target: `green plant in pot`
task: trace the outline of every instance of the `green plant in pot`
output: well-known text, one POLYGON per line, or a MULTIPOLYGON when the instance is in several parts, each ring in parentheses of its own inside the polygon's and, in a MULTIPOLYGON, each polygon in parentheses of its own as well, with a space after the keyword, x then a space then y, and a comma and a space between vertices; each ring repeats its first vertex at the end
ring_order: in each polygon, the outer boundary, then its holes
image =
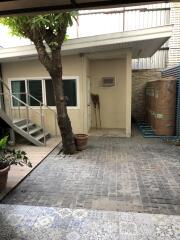
POLYGON ((32 167, 32 165, 27 156, 26 157, 26 152, 19 150, 11 149, 7 147, 8 136, 6 136, 1 139, 0 140, 0 191, 4 189, 6 187, 8 175, 9 170, 11 165, 18 165, 23 166, 27 165, 28 167, 32 167))

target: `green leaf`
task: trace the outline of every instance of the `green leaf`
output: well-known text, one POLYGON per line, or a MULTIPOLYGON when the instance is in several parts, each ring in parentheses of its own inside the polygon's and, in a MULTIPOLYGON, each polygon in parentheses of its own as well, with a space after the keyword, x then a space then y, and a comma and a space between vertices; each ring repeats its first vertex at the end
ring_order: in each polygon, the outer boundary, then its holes
POLYGON ((0 150, 4 149, 6 147, 8 139, 8 136, 6 136, 0 140, 0 150))

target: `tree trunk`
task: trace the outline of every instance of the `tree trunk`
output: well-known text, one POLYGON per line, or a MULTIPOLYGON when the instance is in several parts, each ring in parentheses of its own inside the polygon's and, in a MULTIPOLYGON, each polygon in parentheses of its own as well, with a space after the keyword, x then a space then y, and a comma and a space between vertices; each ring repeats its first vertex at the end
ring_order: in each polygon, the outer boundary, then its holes
POLYGON ((62 78, 63 77, 57 76, 61 74, 57 73, 55 75, 51 76, 52 78, 53 85, 56 105, 57 113, 58 126, 59 126, 62 139, 63 147, 63 152, 66 154, 72 154, 74 153, 76 149, 74 139, 74 135, 72 131, 71 123, 68 115, 64 95, 62 94, 63 90, 59 89, 59 86, 60 84, 61 86, 60 88, 64 88, 62 87, 62 78))
POLYGON ((67 112, 66 101, 66 100, 64 96, 62 74, 62 68, 60 51, 58 50, 57 50, 52 53, 53 57, 52 56, 53 62, 53 68, 51 72, 50 73, 52 80, 55 98, 57 113, 58 126, 59 126, 62 139, 63 147, 63 152, 66 154, 73 154, 76 150, 74 138, 74 135, 72 129, 71 123, 67 112))
MULTIPOLYGON (((44 45, 42 41, 42 39, 33 39, 34 42, 37 50, 40 62, 43 64, 49 73, 52 79, 52 82, 54 91, 55 101, 57 112, 57 119, 62 139, 63 147, 63 152, 66 154, 73 154, 76 150, 75 142, 74 139, 74 135, 72 131, 71 123, 67 112, 66 101, 64 95, 63 89, 62 74, 61 52, 61 47, 58 47, 54 49, 51 49, 51 58, 48 54, 44 45)), ((64 39, 65 38, 62 38, 62 43, 64 39)), ((65 31, 64 33, 63 37, 65 35, 65 31)))

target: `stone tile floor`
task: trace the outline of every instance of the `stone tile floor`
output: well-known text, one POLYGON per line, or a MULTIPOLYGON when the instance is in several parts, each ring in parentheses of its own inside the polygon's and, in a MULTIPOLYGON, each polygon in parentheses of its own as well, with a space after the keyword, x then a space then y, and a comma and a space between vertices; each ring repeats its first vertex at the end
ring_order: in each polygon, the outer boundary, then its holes
POLYGON ((18 165, 18 166, 13 165, 12 167, 11 165, 11 169, 8 174, 7 188, 0 192, 0 200, 10 191, 21 181, 22 181, 25 176, 29 174, 29 172, 37 166, 60 142, 60 138, 59 137, 57 138, 51 138, 47 141, 46 146, 35 146, 26 141, 22 140, 24 141, 21 143, 16 144, 15 148, 18 149, 20 149, 26 152, 28 157, 32 164, 32 168, 30 168, 26 166, 22 167, 18 165))
POLYGON ((95 209, 111 211, 143 212, 159 214, 180 215, 180 148, 178 147, 161 143, 159 139, 145 139, 135 133, 132 138, 118 138, 96 137, 90 137, 87 150, 78 153, 72 156, 57 155, 57 151, 50 155, 15 189, 3 199, 2 203, 11 204, 49 206, 68 208, 76 208, 95 209))
POLYGON ((46 207, 37 207, 17 205, 0 205, 0 239, 3 240, 76 240, 180 240, 180 217, 176 216, 155 215, 138 213, 126 213, 79 209, 74 209, 46 207))

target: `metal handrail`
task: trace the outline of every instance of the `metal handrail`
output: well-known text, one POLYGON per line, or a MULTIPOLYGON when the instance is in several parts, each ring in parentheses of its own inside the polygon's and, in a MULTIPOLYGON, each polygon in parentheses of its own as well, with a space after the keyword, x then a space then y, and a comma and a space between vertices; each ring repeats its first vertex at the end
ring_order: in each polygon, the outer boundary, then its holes
MULTIPOLYGON (((29 105, 18 98, 12 93, 11 92, 7 84, 5 83, 0 79, 0 83, 1 81, 2 83, 6 88, 8 90, 9 94, 12 98, 14 98, 18 101, 18 105, 19 115, 20 117, 20 105, 19 103, 23 104, 26 108, 26 112, 28 107, 29 108, 36 112, 38 112, 41 116, 41 125, 43 129, 44 136, 45 136, 44 123, 44 114, 42 112, 42 106, 44 106, 50 110, 52 113, 53 111, 54 116, 55 126, 55 133, 57 137, 57 112, 47 105, 46 105, 42 102, 33 96, 29 93, 25 92, 15 93, 18 94, 27 94, 25 95, 33 99, 39 103, 40 111, 40 113, 33 108, 29 105)), ((27 102, 29 102, 28 100, 27 102)))
MULTIPOLYGON (((30 120, 29 111, 31 108, 33 111, 34 112, 40 116, 40 120, 43 132, 44 145, 46 143, 45 134, 45 126, 43 118, 44 120, 44 115, 41 110, 40 112, 27 104, 12 94, 11 93, 7 94, 3 93, 0 93, 0 95, 4 95, 4 96, 6 95, 12 97, 12 99, 15 99, 18 103, 19 117, 21 117, 20 112, 20 104, 22 104, 26 109, 26 117, 27 131, 29 135, 29 125, 28 125, 30 120)), ((10 106, 10 111, 11 119, 13 119, 12 109, 10 106)))
MULTIPOLYGON (((44 103, 37 99, 35 97, 28 93, 25 93, 36 101, 39 102, 41 111, 42 111, 42 106, 44 106, 50 110, 52 113, 53 111, 54 117, 54 119, 55 123, 54 121, 55 127, 55 134, 57 137, 57 112, 47 105, 44 104, 44 103)), ((44 122, 44 118, 43 116, 43 120, 44 122)))
POLYGON ((25 94, 30 97, 32 98, 39 103, 40 110, 42 111, 42 106, 46 107, 47 108, 52 112, 53 112, 54 116, 55 126, 55 133, 57 137, 57 112, 50 107, 39 100, 32 95, 26 92, 20 92, 15 94, 25 94))
MULTIPOLYGON (((14 99, 16 100, 25 106, 31 109, 39 114, 40 114, 38 111, 31 106, 27 104, 12 94, 11 93, 9 94, 8 95, 12 97, 12 98, 16 98, 14 99)), ((0 95, 7 95, 7 94, 3 93, 0 93, 0 95)))
MULTIPOLYGON (((57 115, 56 111, 50 107, 39 100, 29 93, 23 93, 26 94, 35 100, 35 101, 39 102, 40 105, 46 107, 50 110, 57 115)), ((20 94, 21 94, 21 93, 20 92, 20 94)))

